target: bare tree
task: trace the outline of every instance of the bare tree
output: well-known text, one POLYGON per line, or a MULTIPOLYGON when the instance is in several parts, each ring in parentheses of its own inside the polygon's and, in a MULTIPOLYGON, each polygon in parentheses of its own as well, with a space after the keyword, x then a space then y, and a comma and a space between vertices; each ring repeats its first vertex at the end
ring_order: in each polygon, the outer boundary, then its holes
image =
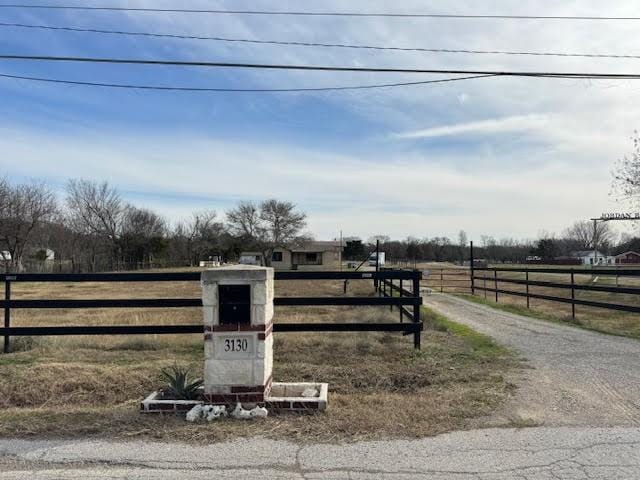
POLYGON ((468 242, 468 239, 467 234, 464 230, 460 230, 458 236, 458 244, 460 251, 460 259, 461 263, 464 263, 464 259, 468 242))
POLYGON ((71 179, 67 184, 67 192, 66 203, 71 227, 78 233, 94 238, 92 268, 95 269, 97 249, 99 248, 98 241, 104 242, 111 253, 111 268, 119 257, 120 247, 118 242, 126 212, 127 207, 116 189, 112 187, 106 182, 100 183, 82 179, 77 180, 71 179))
POLYGON ((579 249, 585 250, 599 248, 607 245, 614 239, 614 233, 608 223, 603 222, 581 221, 577 221, 564 232, 564 237, 569 240, 579 249))
POLYGON ((216 220, 218 215, 212 209, 200 212, 195 212, 189 220, 180 222, 176 228, 175 232, 175 236, 182 239, 185 247, 184 250, 190 266, 195 265, 200 259, 219 252, 221 239, 224 232, 224 225, 216 220))
POLYGON ((617 194, 637 204, 640 199, 640 136, 637 130, 631 139, 633 144, 633 150, 630 156, 626 155, 617 161, 613 170, 612 193, 617 194))
POLYGON ((56 198, 51 190, 42 182, 33 182, 15 185, 10 185, 4 178, 0 183, 0 243, 2 250, 8 252, 8 258, 3 258, 7 270, 21 271, 22 267, 22 262, 26 249, 29 245, 35 229, 52 219, 57 210, 56 198))
POLYGON ((264 234, 261 230, 261 223, 259 206, 255 203, 250 201, 242 201, 234 208, 226 213, 227 221, 234 234, 238 236, 243 236, 249 238, 255 238, 260 237, 264 234))
POLYGON ((272 256, 275 248, 284 247, 299 240, 299 234, 306 225, 306 215, 296 210, 296 205, 290 202, 280 201, 273 198, 262 202, 259 206, 253 202, 243 201, 235 208, 227 212, 227 221, 232 231, 247 238, 262 254, 265 265, 271 265, 272 256))

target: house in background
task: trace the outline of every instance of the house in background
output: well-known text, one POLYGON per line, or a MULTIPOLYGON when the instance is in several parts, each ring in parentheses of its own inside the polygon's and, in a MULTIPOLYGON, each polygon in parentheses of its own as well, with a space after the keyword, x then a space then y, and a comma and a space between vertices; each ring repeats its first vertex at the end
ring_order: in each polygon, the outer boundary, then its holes
POLYGON ((615 262, 617 265, 634 264, 640 264, 640 253, 633 251, 628 251, 615 256, 615 262))
POLYGON ((578 251, 570 253, 572 258, 580 259, 582 265, 611 265, 615 263, 616 257, 606 255, 598 251, 594 252, 592 249, 591 251, 578 251))
MULTIPOLYGON (((279 270, 336 270, 340 268, 340 264, 344 247, 344 242, 336 241, 311 241, 302 245, 289 248, 276 248, 273 252, 271 262, 271 266, 279 270)), ((242 264, 257 265, 261 265, 263 261, 261 252, 248 251, 241 253, 239 262, 242 264)))
POLYGON ((262 265, 262 253, 255 251, 248 251, 240 253, 239 262, 240 264, 251 265, 262 265))

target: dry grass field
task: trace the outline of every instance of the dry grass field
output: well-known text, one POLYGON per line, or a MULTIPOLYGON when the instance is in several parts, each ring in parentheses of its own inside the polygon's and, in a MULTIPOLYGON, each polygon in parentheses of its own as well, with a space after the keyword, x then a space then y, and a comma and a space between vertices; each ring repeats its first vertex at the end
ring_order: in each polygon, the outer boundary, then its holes
MULTIPOLYGON (((514 390, 504 376, 518 366, 518 361, 488 338, 450 322, 424 309, 426 325, 422 352, 413 351, 412 338, 393 334, 275 334, 274 377, 277 381, 322 381, 330 383, 329 409, 324 413, 312 415, 277 415, 255 422, 223 420, 217 423, 192 425, 175 416, 142 415, 138 411, 139 400, 161 386, 160 369, 174 364, 191 365, 195 374, 202 374, 203 350, 201 335, 114 337, 53 337, 12 339, 15 352, 0 356, 0 435, 63 437, 83 435, 114 438, 141 437, 189 441, 217 441, 239 436, 258 435, 314 441, 430 435, 465 427, 495 410, 514 390)), ((32 310, 13 311, 13 326, 48 325, 169 324, 202 322, 200 309, 172 309, 32 310)), ((12 299, 43 299, 200 297, 198 282, 184 283, 142 283, 14 284, 12 299)), ((278 307, 275 322, 382 321, 398 320, 398 312, 382 307, 278 307)), ((342 295, 342 282, 280 281, 276 283, 277 295, 342 295)), ((371 281, 351 281, 349 295, 374 295, 371 281)))

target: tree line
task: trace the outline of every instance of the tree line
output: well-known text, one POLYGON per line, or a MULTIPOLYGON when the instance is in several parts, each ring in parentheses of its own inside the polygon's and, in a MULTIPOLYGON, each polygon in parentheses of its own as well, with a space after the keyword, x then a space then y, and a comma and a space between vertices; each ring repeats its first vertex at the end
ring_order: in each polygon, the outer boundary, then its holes
POLYGON ((190 217, 171 223, 160 214, 152 210, 135 206, 125 201, 119 191, 108 183, 79 179, 68 180, 63 198, 59 198, 48 185, 40 181, 31 181, 15 184, 5 179, 0 179, 0 259, 6 271, 14 272, 46 270, 72 272, 90 272, 173 266, 196 266, 200 261, 215 258, 236 260, 242 251, 249 250, 260 252, 268 266, 274 248, 308 240, 310 236, 303 233, 306 223, 306 215, 298 210, 295 204, 274 199, 259 202, 243 201, 220 217, 214 209, 194 212, 190 217), (51 261, 50 251, 54 253, 56 260, 51 261))
MULTIPOLYGON (((142 268, 196 266, 200 261, 218 258, 235 262, 243 251, 258 252, 264 264, 270 265, 274 248, 301 245, 313 238, 305 232, 306 215, 291 202, 269 199, 261 202, 243 201, 222 214, 210 209, 194 212, 191 216, 172 223, 156 211, 135 206, 125 201, 118 190, 106 182, 72 179, 66 183, 63 196, 58 197, 48 185, 39 181, 12 183, 0 178, 0 258, 5 270, 13 272, 33 271, 89 272, 127 270, 142 268), (54 252, 55 260, 51 260, 50 251, 54 252)), ((498 239, 484 234, 475 243, 475 257, 494 263, 524 263, 528 257, 535 257, 547 263, 571 255, 576 251, 596 249, 606 255, 640 250, 640 238, 630 235, 617 236, 607 222, 576 221, 559 235, 543 233, 537 240, 498 239)), ((425 261, 463 263, 469 259, 469 244, 466 232, 460 231, 455 241, 443 236, 394 240, 385 235, 378 235, 365 240, 355 237, 345 238, 344 260, 362 261, 374 250, 377 242, 389 261, 425 261)))
MULTIPOLYGON (((595 224, 587 219, 575 222, 559 234, 543 232, 538 239, 522 240, 511 238, 497 239, 489 235, 481 235, 474 243, 474 258, 483 259, 490 263, 523 263, 535 261, 548 263, 561 262, 568 262, 576 252, 597 250, 604 255, 614 255, 629 251, 640 251, 640 238, 629 234, 617 235, 609 223, 599 222, 595 224)), ((456 239, 452 240, 445 236, 439 236, 424 238, 409 237, 403 240, 393 240, 384 235, 373 236, 365 242, 358 238, 346 238, 345 258, 349 260, 357 260, 374 251, 377 243, 390 262, 447 262, 461 264, 469 261, 470 253, 468 237, 465 231, 460 231, 456 239)))

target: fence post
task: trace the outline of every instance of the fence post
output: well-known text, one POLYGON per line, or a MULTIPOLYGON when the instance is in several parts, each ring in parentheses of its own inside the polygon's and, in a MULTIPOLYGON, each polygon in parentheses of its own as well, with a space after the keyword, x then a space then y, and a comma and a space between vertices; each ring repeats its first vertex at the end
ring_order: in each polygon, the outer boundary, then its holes
POLYGON ((571 302, 572 310, 572 318, 575 319, 576 312, 575 311, 575 288, 574 277, 574 273, 572 270, 571 275, 571 294, 572 304, 571 302))
POLYGON ((495 300, 497 304, 498 302, 498 283, 497 274, 497 270, 494 269, 494 282, 495 296, 495 300))
MULTIPOLYGON (((376 275, 379 271, 379 245, 380 241, 378 240, 376 240, 376 256, 375 269, 376 275)), ((376 286, 379 286, 379 280, 376 279, 376 286)))
POLYGON ((484 295, 485 301, 487 298, 487 274, 485 270, 483 278, 484 295))
POLYGON ((444 270, 442 267, 440 270, 441 289, 441 293, 444 293, 444 276, 443 274, 444 270))
MULTIPOLYGON (((399 297, 402 298, 403 296, 403 280, 404 279, 400 278, 399 283, 399 297)), ((400 323, 403 323, 403 306, 401 305, 399 306, 400 318, 400 323)))
MULTIPOLYGON (((413 297, 420 297, 420 280, 421 272, 415 269, 412 284, 413 282, 413 297)), ((414 333, 414 349, 421 349, 421 331, 417 329, 414 333)), ((416 325, 420 323, 420 305, 414 305, 413 317, 413 321, 416 325)))
POLYGON ((526 270, 525 271, 526 291, 526 297, 527 307, 529 310, 530 306, 529 287, 529 273, 528 269, 526 270))
MULTIPOLYGON (((394 295, 394 285, 392 277, 389 281, 389 293, 390 297, 393 297, 394 295)), ((391 304, 390 307, 390 311, 393 311, 393 304, 391 304)))
MULTIPOLYGON (((4 328, 10 328, 11 318, 10 306, 11 290, 11 284, 9 279, 5 275, 5 298, 4 321, 4 328)), ((4 353, 10 353, 10 338, 8 334, 5 334, 4 339, 4 353)))
MULTIPOLYGON (((470 262, 471 284, 471 295, 475 295, 474 263, 474 254, 473 241, 471 241, 470 244, 470 262)), ((485 293, 486 295, 486 291, 485 289, 485 293)))

